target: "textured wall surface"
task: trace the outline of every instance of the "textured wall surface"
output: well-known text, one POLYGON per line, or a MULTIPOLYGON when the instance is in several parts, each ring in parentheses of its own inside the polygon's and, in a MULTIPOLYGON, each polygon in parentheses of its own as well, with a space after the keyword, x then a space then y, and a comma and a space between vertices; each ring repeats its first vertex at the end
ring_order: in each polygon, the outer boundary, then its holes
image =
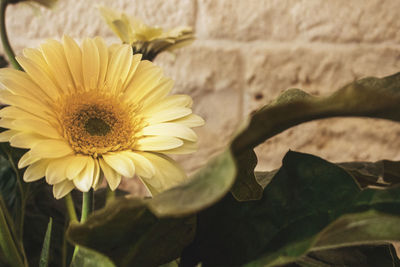
MULTIPOLYGON (((332 1, 318 0, 101 0, 60 0, 57 8, 52 11, 41 9, 39 13, 24 5, 14 6, 9 9, 7 21, 11 41, 18 53, 25 47, 36 46, 43 40, 49 38, 59 38, 65 33, 77 39, 101 35, 110 43, 119 41, 102 20, 95 6, 103 4, 139 17, 149 24, 155 24, 166 28, 183 25, 195 28, 197 39, 190 47, 179 50, 176 55, 164 54, 156 58, 156 63, 164 67, 165 73, 176 81, 175 91, 189 94, 195 99, 194 110, 206 120, 207 125, 197 130, 200 137, 200 150, 195 154, 179 158, 190 172, 203 164, 209 156, 218 152, 229 140, 230 136, 241 120, 252 111, 270 101, 287 88, 297 87, 316 95, 324 95, 356 79, 366 76, 382 76, 391 74, 400 70, 400 21, 397 14, 400 9, 400 0, 338 0, 332 1)), ((257 149, 260 161, 258 169, 270 169, 278 167, 284 154, 289 149, 312 153, 333 161, 395 159, 400 160, 400 125, 388 121, 356 118, 320 120, 295 127, 271 139, 257 149)))

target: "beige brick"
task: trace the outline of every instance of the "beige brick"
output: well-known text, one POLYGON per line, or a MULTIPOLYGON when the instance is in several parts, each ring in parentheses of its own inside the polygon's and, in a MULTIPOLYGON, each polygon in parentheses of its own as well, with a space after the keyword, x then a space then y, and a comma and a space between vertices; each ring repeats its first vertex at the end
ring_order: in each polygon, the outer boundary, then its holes
POLYGON ((369 1, 359 0, 337 0, 333 1, 313 0, 222 0, 218 1, 208 0, 198 0, 198 15, 197 30, 202 38, 227 39, 244 41, 261 40, 288 41, 298 40, 307 41, 338 42, 398 42, 400 38, 400 22, 397 18, 400 7, 400 2, 396 0, 373 0, 369 1))
POLYGON ((316 95, 327 94, 354 80, 367 76, 385 76, 397 72, 400 68, 400 46, 380 45, 331 45, 327 44, 287 45, 275 46, 277 45, 258 44, 246 49, 245 77, 246 85, 246 91, 249 95, 250 102, 248 103, 251 110, 267 103, 288 88, 299 88, 316 95))
POLYGON ((334 162, 357 161, 375 161, 383 159, 400 160, 400 124, 393 122, 384 120, 353 118, 334 118, 310 122, 294 127, 270 139, 263 144, 256 148, 259 161, 257 168, 259 170, 271 170, 280 167, 282 158, 289 149, 302 152, 313 154, 334 162))

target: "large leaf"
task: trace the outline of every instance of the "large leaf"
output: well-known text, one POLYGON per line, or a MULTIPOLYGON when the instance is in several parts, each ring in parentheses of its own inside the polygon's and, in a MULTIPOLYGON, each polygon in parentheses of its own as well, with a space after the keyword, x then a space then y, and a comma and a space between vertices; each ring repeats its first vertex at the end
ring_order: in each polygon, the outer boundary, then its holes
MULTIPOLYGON (((198 262, 202 262, 203 266, 234 266, 246 264, 250 266, 269 266, 280 265, 292 262, 312 251, 324 248, 344 246, 351 244, 385 242, 392 240, 400 240, 400 231, 394 228, 400 224, 400 187, 383 190, 370 189, 362 191, 352 177, 340 167, 314 156, 289 151, 283 160, 283 165, 264 190, 263 198, 259 201, 239 202, 229 195, 212 207, 198 214, 198 228, 194 242, 184 252, 182 258, 182 266, 195 266, 198 262), (342 233, 340 240, 336 240, 329 234, 333 232, 342 233), (352 225, 354 233, 344 233, 352 225), (358 228, 353 225, 354 221, 358 228)), ((268 173, 263 178, 269 180, 268 173)))
POLYGON ((92 214, 84 224, 77 224, 71 225, 68 231, 69 238, 72 242, 98 251, 108 256, 119 266, 155 266, 167 263, 179 257, 184 247, 188 245, 193 239, 196 225, 196 218, 193 214, 208 207, 223 198, 232 186, 236 173, 234 161, 230 152, 226 151, 214 159, 204 168, 197 173, 192 179, 185 183, 162 193, 151 199, 139 200, 141 199, 119 198, 101 210, 92 214))
POLYGON ((362 79, 345 86, 331 95, 326 97, 317 97, 311 96, 298 89, 291 89, 282 94, 276 101, 266 106, 254 114, 246 130, 242 131, 235 139, 232 146, 234 153, 241 153, 253 148, 267 139, 289 128, 301 123, 317 119, 341 116, 354 116, 380 118, 398 121, 400 120, 400 73, 386 77, 382 78, 371 77, 362 79))

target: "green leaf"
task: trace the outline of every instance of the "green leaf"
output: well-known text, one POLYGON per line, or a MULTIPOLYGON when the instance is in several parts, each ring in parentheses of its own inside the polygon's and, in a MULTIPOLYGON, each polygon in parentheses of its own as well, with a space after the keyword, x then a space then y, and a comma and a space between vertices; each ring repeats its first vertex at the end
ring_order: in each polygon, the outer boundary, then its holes
POLYGON ((49 262, 49 255, 50 245, 52 226, 52 218, 50 217, 44 240, 41 253, 39 264, 39 267, 47 267, 49 262))
POLYGON ((231 189, 231 192, 236 199, 240 201, 257 200, 262 197, 263 189, 261 185, 257 181, 255 176, 254 169, 257 164, 257 156, 253 150, 249 150, 239 155, 235 156, 235 160, 238 170, 237 176, 235 182, 235 183, 231 189))
POLYGON ((352 266, 375 267, 377 266, 382 267, 396 267, 400 266, 400 260, 397 258, 394 246, 390 244, 391 245, 367 246, 343 247, 341 248, 312 252, 296 261, 296 264, 302 267, 320 267, 343 266, 352 266))
POLYGON ((356 81, 345 86, 327 97, 314 97, 298 89, 291 89, 283 93, 275 102, 262 108, 252 117, 247 129, 241 132, 235 139, 232 145, 234 154, 239 154, 253 148, 267 139, 291 127, 311 120, 341 116, 349 116, 382 118, 396 121, 400 121, 400 73, 382 78, 369 77, 356 81))
POLYGON ((314 156, 295 152, 288 152, 283 161, 283 165, 271 180, 267 173, 263 173, 266 183, 270 180, 264 191, 262 199, 258 201, 238 202, 232 196, 228 195, 221 201, 198 215, 198 225, 195 239, 190 246, 186 249, 181 257, 182 266, 193 266, 199 262, 206 266, 234 266, 246 264, 250 266, 272 266, 286 264, 297 260, 311 251, 331 247, 347 246, 350 244, 381 243, 387 240, 400 240, 400 231, 393 228, 400 223, 400 187, 383 190, 369 189, 362 191, 352 177, 340 167, 314 156), (331 231, 344 232, 354 222, 360 227, 355 231, 341 235, 340 240, 334 240, 331 231))
POLYGON ((109 258, 102 254, 90 249, 83 247, 79 247, 79 249, 75 255, 71 263, 70 267, 116 267, 116 266, 109 258))

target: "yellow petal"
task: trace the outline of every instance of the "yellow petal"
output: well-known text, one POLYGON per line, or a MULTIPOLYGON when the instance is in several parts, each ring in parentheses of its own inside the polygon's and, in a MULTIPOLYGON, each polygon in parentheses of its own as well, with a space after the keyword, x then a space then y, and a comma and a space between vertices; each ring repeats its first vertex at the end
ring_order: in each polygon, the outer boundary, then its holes
POLYGON ((46 180, 48 184, 57 184, 61 182, 66 179, 66 170, 73 156, 69 156, 71 157, 64 157, 52 160, 50 162, 46 170, 45 177, 46 175, 46 180))
POLYGON ((22 131, 31 132, 46 136, 50 138, 58 139, 61 138, 59 132, 46 122, 42 120, 39 119, 35 120, 24 119, 21 119, 13 121, 12 126, 13 124, 13 129, 16 129, 22 131))
POLYGON ((183 145, 183 141, 177 138, 169 136, 153 136, 149 137, 144 137, 138 140, 136 148, 137 150, 146 151, 152 151, 167 150, 175 148, 180 146, 183 145))
POLYGON ((98 88, 102 88, 103 87, 105 83, 105 79, 108 67, 108 60, 109 62, 108 53, 108 49, 104 41, 101 37, 95 37, 94 40, 98 50, 100 63, 99 64, 100 70, 99 68, 98 88))
POLYGON ((87 163, 83 170, 73 179, 74 186, 75 185, 80 191, 84 192, 88 192, 92 186, 93 185, 94 175, 94 160, 90 157, 88 157, 87 163))
POLYGON ((140 152, 140 154, 147 158, 153 165, 156 171, 155 175, 149 179, 142 177, 141 178, 145 184, 151 187, 152 193, 156 193, 160 192, 177 185, 186 179, 186 175, 182 168, 172 159, 164 155, 152 153, 144 152, 140 152))
POLYGON ((192 142, 197 141, 197 136, 195 132, 191 129, 185 126, 180 124, 170 123, 158 123, 160 124, 155 124, 145 127, 142 131, 143 135, 156 136, 169 136, 181 138, 192 142))
POLYGON ((95 159, 94 162, 94 174, 93 187, 96 191, 101 185, 101 181, 102 181, 100 173, 100 168, 98 160, 95 159))
POLYGON ((134 75, 140 63, 142 58, 142 54, 134 54, 132 58, 130 66, 127 77, 123 86, 124 89, 128 88, 127 87, 130 83, 131 82, 134 75))
POLYGON ((23 176, 23 180, 26 182, 32 182, 40 179, 45 176, 46 169, 49 163, 49 160, 41 160, 34 163, 27 168, 23 176))
POLYGON ((10 137, 10 142, 11 146, 17 147, 20 148, 30 148, 34 146, 36 144, 42 141, 46 140, 46 138, 42 136, 36 134, 24 132, 20 132, 12 137, 11 139, 10 137))
POLYGON ((173 149, 163 151, 159 151, 159 153, 170 154, 178 154, 176 155, 184 154, 188 154, 196 152, 198 149, 198 144, 197 142, 193 142, 187 141, 185 140, 183 145, 180 147, 173 149))
POLYGON ((126 156, 122 153, 115 152, 117 153, 108 153, 103 155, 103 158, 105 162, 117 172, 123 176, 130 178, 134 176, 135 172, 135 167, 131 159, 126 156))
POLYGON ((98 83, 100 68, 100 58, 97 46, 93 39, 86 38, 82 45, 82 68, 83 72, 84 84, 86 90, 96 88, 98 83))
POLYGON ((57 81, 59 87, 62 88, 65 93, 67 93, 69 88, 73 87, 74 85, 73 79, 71 74, 62 44, 60 42, 53 40, 48 40, 47 42, 41 45, 41 49, 44 56, 51 72, 52 72, 54 77, 57 81))
POLYGON ((0 142, 7 142, 15 135, 19 133, 19 131, 13 130, 7 130, 0 133, 0 142))
POLYGON ((154 176, 155 172, 154 166, 152 164, 148 159, 141 155, 141 154, 130 151, 123 151, 122 154, 130 158, 132 161, 134 165, 136 170, 136 174, 143 177, 150 178, 154 176))
POLYGON ((31 149, 31 153, 33 157, 50 158, 57 158, 61 157, 66 156, 73 153, 73 151, 70 146, 66 142, 58 140, 46 140, 35 144, 31 149))
POLYGON ((141 61, 134 75, 130 84, 126 87, 125 95, 128 101, 139 101, 156 88, 163 74, 162 70, 158 67, 150 62, 146 61, 141 61))
POLYGON ((73 190, 74 186, 73 182, 72 182, 68 180, 65 180, 53 186, 53 194, 56 199, 60 199, 69 193, 73 190))
POLYGON ((89 159, 89 157, 88 156, 78 155, 74 155, 74 156, 69 163, 69 165, 66 170, 66 176, 68 179, 73 180, 82 170, 87 164, 87 162, 89 159))
POLYGON ((75 41, 71 38, 65 35, 63 37, 63 44, 66 57, 69 67, 76 85, 79 86, 79 85, 83 86, 84 82, 83 81, 82 60, 82 53, 79 47, 75 41))
POLYGON ((32 157, 32 155, 30 151, 28 151, 21 157, 18 163, 18 168, 22 169, 23 168, 34 163, 41 159, 40 157, 32 157))
POLYGON ((131 66, 133 54, 132 53, 132 48, 128 45, 123 45, 119 47, 112 53, 108 67, 106 78, 106 83, 111 91, 115 92, 118 89, 123 89, 118 87, 118 85, 122 86, 124 84, 131 66))
POLYGON ((48 66, 41 66, 37 65, 37 63, 25 57, 19 56, 20 57, 16 57, 16 58, 20 64, 24 69, 31 79, 42 88, 47 95, 54 101, 59 97, 62 92, 45 71, 44 68, 48 66))
POLYGON ((190 108, 182 107, 176 107, 168 109, 152 114, 150 117, 146 118, 146 120, 149 124, 153 124, 163 122, 165 122, 181 118, 186 116, 192 113, 192 111, 190 108))
POLYGON ((182 118, 171 121, 171 122, 181 124, 191 128, 196 127, 203 126, 205 122, 204 121, 201 117, 195 114, 191 114, 187 116, 182 118))
POLYGON ((147 98, 142 99, 143 107, 146 108, 157 102, 158 102, 165 98, 172 89, 174 84, 173 80, 169 78, 165 77, 162 77, 159 82, 159 84, 145 97, 147 98))
POLYGON ((153 113, 154 114, 162 111, 165 110, 176 107, 191 107, 193 101, 192 100, 190 96, 186 95, 171 95, 162 100, 162 101, 155 103, 152 105, 143 110, 143 114, 146 116, 151 117, 153 113))
POLYGON ((43 100, 48 100, 50 99, 48 95, 46 95, 42 89, 30 79, 29 75, 22 71, 16 70, 9 68, 0 68, 0 83, 4 85, 9 91, 16 95, 32 98, 44 103, 43 100))
POLYGON ((118 173, 112 168, 102 159, 100 157, 99 162, 100 166, 103 173, 109 185, 110 189, 114 191, 119 185, 121 181, 121 175, 118 173))

